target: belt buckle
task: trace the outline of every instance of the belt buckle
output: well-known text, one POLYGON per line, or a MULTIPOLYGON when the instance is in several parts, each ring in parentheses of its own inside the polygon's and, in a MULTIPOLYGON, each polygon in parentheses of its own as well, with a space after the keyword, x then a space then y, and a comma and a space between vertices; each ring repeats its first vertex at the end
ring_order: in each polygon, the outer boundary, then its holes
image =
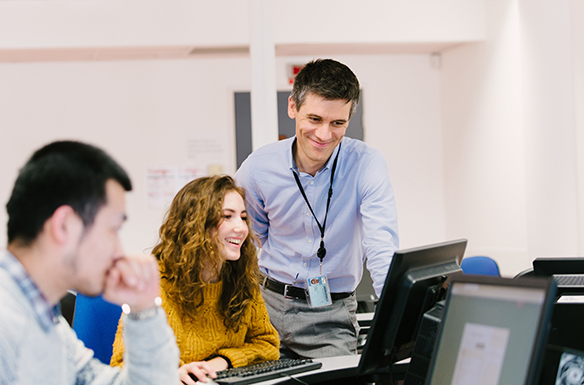
POLYGON ((294 296, 288 295, 288 291, 289 287, 293 287, 291 285, 285 284, 284 287, 284 293, 283 293, 285 298, 290 299, 298 299, 298 297, 294 296))

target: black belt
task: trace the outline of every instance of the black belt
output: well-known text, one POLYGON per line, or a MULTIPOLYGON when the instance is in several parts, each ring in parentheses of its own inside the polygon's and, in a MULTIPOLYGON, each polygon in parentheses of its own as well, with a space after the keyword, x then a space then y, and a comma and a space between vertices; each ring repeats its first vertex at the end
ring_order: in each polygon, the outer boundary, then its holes
MULTIPOLYGON (((264 288, 279 294, 284 295, 285 298, 294 299, 306 299, 305 289, 282 283, 267 276, 261 273, 261 284, 264 288)), ((346 298, 352 295, 354 292, 350 293, 331 293, 331 299, 334 301, 346 298)))

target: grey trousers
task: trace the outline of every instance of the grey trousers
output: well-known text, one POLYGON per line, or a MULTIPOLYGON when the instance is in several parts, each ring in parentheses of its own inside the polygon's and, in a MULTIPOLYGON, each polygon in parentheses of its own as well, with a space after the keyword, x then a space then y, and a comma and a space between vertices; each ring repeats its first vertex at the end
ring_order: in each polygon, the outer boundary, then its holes
POLYGON ((280 339, 282 356, 292 356, 286 351, 290 351, 301 357, 310 358, 319 358, 344 355, 357 354, 357 339, 359 331, 359 327, 356 316, 357 302, 355 294, 343 299, 333 301, 332 305, 312 309, 304 299, 289 299, 280 294, 273 292, 262 287, 261 291, 272 323, 278 332, 280 339))

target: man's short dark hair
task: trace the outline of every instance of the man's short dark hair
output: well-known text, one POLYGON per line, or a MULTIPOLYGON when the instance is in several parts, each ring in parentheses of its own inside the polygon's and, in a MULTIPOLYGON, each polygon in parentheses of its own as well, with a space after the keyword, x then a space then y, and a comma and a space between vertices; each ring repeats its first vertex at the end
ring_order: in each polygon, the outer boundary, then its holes
POLYGON ((29 246, 39 235, 47 219, 51 217, 58 207, 65 205, 71 206, 81 218, 85 227, 91 226, 99 209, 106 203, 106 182, 111 179, 116 180, 127 192, 133 188, 126 172, 105 151, 90 145, 73 141, 58 141, 47 145, 36 151, 20 171, 9 200, 6 206, 8 215, 8 244, 17 241, 24 246, 29 246))
POLYGON ((357 108, 360 96, 360 88, 358 80, 356 76, 349 67, 341 63, 331 59, 317 59, 306 64, 295 77, 291 96, 296 106, 297 111, 303 105, 308 94, 312 93, 328 100, 345 100, 352 103, 349 118, 353 116, 357 108))

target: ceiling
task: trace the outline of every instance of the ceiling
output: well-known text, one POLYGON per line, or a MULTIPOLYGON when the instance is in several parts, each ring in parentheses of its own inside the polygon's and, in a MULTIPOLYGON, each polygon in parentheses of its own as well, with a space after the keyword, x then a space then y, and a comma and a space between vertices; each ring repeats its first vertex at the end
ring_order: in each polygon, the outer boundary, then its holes
MULTIPOLYGON (((126 60, 184 59, 203 57, 242 57, 249 56, 249 46, 223 46, 209 47, 187 46, 145 46, 141 47, 106 47, 84 48, 0 49, 0 62, 36 62, 59 61, 93 61, 126 60)), ((417 54, 441 52, 466 43, 458 43, 449 42, 445 43, 378 43, 322 44, 283 44, 275 46, 276 56, 329 55, 352 54, 417 54)))

